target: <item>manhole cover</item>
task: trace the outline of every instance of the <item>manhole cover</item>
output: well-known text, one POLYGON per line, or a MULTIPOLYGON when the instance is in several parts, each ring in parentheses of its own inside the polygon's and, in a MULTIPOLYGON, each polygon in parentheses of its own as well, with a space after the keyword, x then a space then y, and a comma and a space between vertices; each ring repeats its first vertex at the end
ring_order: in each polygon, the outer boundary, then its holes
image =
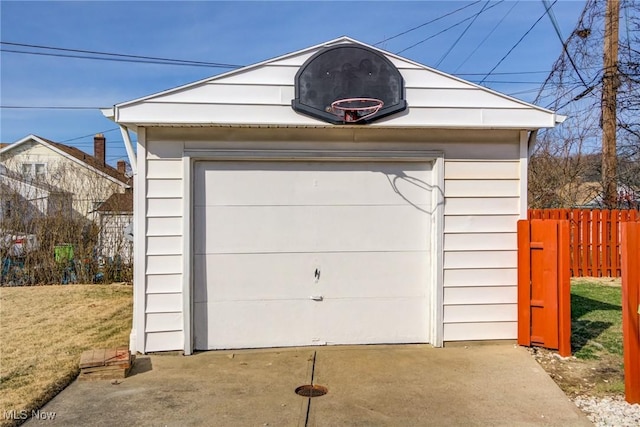
POLYGON ((319 385, 303 385, 295 388, 295 393, 301 396, 305 397, 309 397, 309 398, 322 396, 328 393, 328 389, 326 387, 319 385))

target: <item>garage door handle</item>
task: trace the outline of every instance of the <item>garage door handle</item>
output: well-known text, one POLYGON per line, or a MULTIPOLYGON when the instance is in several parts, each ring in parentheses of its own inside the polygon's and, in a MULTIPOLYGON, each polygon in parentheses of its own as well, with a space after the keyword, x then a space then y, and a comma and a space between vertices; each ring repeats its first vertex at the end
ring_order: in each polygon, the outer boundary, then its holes
POLYGON ((316 301, 323 301, 323 296, 319 295, 317 296, 311 296, 310 299, 316 301))

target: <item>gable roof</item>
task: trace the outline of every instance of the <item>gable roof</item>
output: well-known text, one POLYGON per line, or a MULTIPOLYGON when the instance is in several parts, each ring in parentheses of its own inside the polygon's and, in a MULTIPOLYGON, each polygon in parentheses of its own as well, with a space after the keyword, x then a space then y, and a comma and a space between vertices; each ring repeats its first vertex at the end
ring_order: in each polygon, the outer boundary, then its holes
POLYGON ((117 122, 133 128, 138 125, 181 126, 226 126, 230 125, 273 126, 332 127, 328 123, 296 113, 291 108, 295 74, 308 58, 323 48, 343 44, 354 44, 376 51, 388 58, 403 74, 409 107, 407 111, 372 123, 368 126, 435 127, 464 128, 486 128, 535 129, 554 126, 565 119, 552 111, 500 93, 344 36, 333 40, 255 64, 151 95, 118 104, 111 109, 102 110, 103 114, 117 122), (457 115, 450 114, 452 110, 457 110, 457 115))
POLYGON ((93 156, 77 148, 53 141, 32 134, 20 140, 1 149, 0 150, 0 155, 10 151, 30 141, 33 141, 43 145, 74 162, 90 169, 102 176, 125 187, 129 187, 130 179, 115 168, 107 164, 103 164, 93 156))

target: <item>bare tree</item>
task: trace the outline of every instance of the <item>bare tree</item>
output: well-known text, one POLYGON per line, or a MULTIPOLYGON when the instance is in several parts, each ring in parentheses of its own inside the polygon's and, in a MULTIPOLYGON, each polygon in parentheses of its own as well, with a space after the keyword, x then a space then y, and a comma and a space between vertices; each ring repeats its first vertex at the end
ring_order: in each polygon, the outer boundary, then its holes
MULTIPOLYGON (((531 163, 530 199, 533 207, 543 207, 572 206, 580 190, 595 174, 600 183, 600 194, 605 186, 602 176, 602 169, 591 161, 585 162, 585 158, 592 159, 602 151, 602 118, 601 111, 603 80, 605 73, 603 62, 603 44, 606 0, 588 0, 575 28, 565 42, 563 52, 555 63, 550 74, 540 90, 536 103, 569 116, 563 126, 540 133, 541 142, 536 148, 531 163)), ((620 34, 617 91, 617 152, 620 165, 617 171, 617 181, 621 192, 637 190, 640 183, 640 13, 640 3, 636 0, 621 1, 620 34)), ((624 193, 617 200, 619 207, 628 207, 624 193)))

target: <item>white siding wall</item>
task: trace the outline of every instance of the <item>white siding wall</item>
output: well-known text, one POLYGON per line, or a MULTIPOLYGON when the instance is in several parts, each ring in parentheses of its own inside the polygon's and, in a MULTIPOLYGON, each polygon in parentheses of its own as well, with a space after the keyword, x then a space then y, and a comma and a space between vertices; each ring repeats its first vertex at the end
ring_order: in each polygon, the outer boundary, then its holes
MULTIPOLYGON (((513 158, 498 161, 489 158, 472 160, 452 159, 445 162, 445 216, 444 239, 444 286, 443 301, 444 341, 498 339, 515 339, 517 332, 517 237, 516 232, 520 209, 520 161, 513 152, 513 158)), ((513 149, 518 147, 514 140, 513 149)))
POLYGON ((167 141, 147 140, 145 166, 146 177, 145 246, 145 299, 144 303, 145 329, 145 351, 150 352, 183 349, 184 343, 183 329, 182 290, 183 277, 182 254, 182 225, 183 217, 182 170, 183 142, 172 140, 167 141))
POLYGON ((270 149, 329 150, 333 149, 402 150, 431 150, 443 152, 445 157, 444 262, 443 316, 445 340, 516 339, 516 250, 516 226, 520 211, 519 176, 519 131, 514 131, 406 130, 330 128, 326 129, 167 128, 146 128, 146 191, 145 311, 145 351, 174 350, 183 349, 183 251, 182 184, 184 151, 213 149, 260 150, 270 149))

